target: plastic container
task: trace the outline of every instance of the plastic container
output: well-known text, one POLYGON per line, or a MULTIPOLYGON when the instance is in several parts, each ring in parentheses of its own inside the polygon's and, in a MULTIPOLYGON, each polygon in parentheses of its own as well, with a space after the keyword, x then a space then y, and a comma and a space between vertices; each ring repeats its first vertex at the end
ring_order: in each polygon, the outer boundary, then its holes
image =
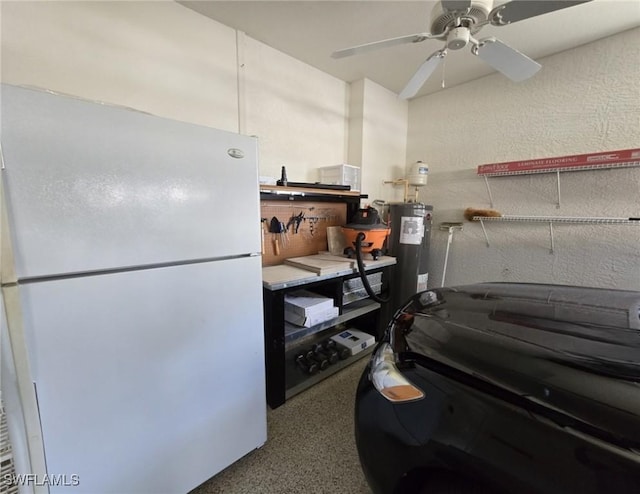
POLYGON ((319 167, 320 183, 334 185, 349 185, 353 191, 360 191, 360 180, 361 180, 359 167, 346 164, 340 165, 319 167))
POLYGON ((407 178, 409 185, 417 187, 427 185, 428 175, 429 168, 427 164, 420 161, 418 161, 410 166, 407 178))

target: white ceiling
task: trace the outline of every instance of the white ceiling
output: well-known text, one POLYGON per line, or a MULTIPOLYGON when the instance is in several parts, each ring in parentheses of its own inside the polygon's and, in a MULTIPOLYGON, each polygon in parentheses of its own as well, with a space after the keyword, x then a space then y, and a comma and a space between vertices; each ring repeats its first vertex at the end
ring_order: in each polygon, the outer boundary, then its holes
MULTIPOLYGON (((335 50, 378 40, 430 31, 430 13, 435 1, 384 1, 370 0, 348 1, 325 0, 319 1, 218 1, 199 0, 178 2, 195 11, 245 33, 251 37, 349 83, 365 77, 398 94, 425 58, 444 45, 440 40, 430 40, 420 43, 402 45, 340 59, 334 59, 329 55, 335 50)), ((589 2, 502 27, 484 26, 477 37, 493 36, 536 60, 640 25, 640 0, 594 0, 589 2)), ((471 54, 468 48, 450 53, 444 65, 446 86, 451 87, 492 73, 493 69, 471 54)), ((442 73, 440 68, 417 95, 424 95, 441 89, 442 73)), ((505 2, 497 0, 496 5, 505 2)))

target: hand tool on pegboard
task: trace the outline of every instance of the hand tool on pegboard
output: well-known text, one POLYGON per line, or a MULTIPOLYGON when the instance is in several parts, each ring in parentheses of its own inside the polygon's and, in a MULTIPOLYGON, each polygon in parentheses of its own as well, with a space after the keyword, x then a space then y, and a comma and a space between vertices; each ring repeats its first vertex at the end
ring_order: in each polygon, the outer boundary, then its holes
POLYGON ((273 244, 274 254, 279 257, 280 254, 280 248, 278 239, 281 235, 282 231, 282 223, 274 215, 270 222, 269 232, 273 234, 273 244))
POLYGON ((298 234, 299 227, 304 218, 304 212, 302 211, 297 215, 293 215, 290 217, 288 222, 286 226, 287 232, 289 229, 290 226, 294 234, 298 234))
POLYGON ((280 232, 281 240, 283 247, 287 247, 289 245, 288 230, 284 222, 280 222, 280 232))
POLYGON ((261 231, 261 252, 263 256, 265 253, 265 230, 266 228, 268 233, 268 229, 267 224, 268 218, 261 217, 261 223, 260 227, 261 231))

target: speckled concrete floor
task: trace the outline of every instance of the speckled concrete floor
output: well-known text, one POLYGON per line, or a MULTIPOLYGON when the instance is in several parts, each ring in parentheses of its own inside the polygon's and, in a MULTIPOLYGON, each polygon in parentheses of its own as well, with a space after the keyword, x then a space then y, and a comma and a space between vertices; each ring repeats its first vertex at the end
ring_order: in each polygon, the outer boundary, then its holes
POLYGON ((345 493, 354 494, 371 494, 359 464, 353 431, 353 412, 356 385, 368 359, 362 359, 289 400, 282 406, 267 413, 268 439, 263 447, 249 454, 194 490, 189 494, 296 494, 300 493, 329 494, 345 493))

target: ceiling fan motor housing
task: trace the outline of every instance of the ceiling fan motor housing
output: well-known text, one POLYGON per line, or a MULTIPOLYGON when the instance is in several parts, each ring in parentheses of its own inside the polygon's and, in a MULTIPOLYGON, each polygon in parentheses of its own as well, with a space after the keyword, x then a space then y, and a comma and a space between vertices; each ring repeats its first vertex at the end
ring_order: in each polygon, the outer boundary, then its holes
MULTIPOLYGON (((494 3, 494 0, 472 0, 470 8, 466 11, 448 11, 444 9, 441 2, 436 2, 431 12, 431 19, 432 19, 430 31, 432 34, 437 35, 444 33, 448 28, 450 29, 462 26, 469 28, 470 34, 474 34, 481 29, 476 24, 486 21, 494 3)), ((452 49, 458 49, 460 48, 449 47, 452 49)))
POLYGON ((457 27, 450 31, 447 37, 447 46, 449 49, 456 50, 463 48, 468 44, 470 37, 470 32, 468 28, 464 27, 457 27))

